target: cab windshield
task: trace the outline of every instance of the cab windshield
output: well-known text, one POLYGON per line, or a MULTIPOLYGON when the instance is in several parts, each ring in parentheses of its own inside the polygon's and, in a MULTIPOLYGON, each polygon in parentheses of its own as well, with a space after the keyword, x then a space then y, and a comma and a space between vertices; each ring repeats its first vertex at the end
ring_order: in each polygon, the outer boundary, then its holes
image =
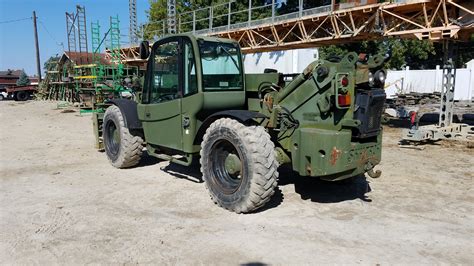
POLYGON ((230 43, 204 41, 200 41, 199 44, 202 65, 203 83, 204 90, 210 91, 233 90, 243 90, 243 82, 241 60, 239 49, 237 45, 230 43))

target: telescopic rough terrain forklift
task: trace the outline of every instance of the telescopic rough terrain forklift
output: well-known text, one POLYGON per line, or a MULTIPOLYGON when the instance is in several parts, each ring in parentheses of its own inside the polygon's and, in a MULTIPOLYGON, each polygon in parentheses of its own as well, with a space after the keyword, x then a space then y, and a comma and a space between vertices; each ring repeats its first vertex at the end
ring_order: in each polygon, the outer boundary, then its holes
POLYGON ((104 149, 111 164, 118 168, 128 168, 137 165, 144 150, 150 155, 182 165, 189 166, 199 158, 203 179, 213 201, 225 209, 239 213, 250 212, 259 208, 269 201, 277 185, 279 165, 288 164, 301 176, 309 176, 331 181, 341 180, 365 173, 374 178, 379 177, 381 173, 373 169, 381 160, 382 137, 381 116, 386 95, 383 89, 386 73, 383 66, 389 55, 366 56, 349 53, 342 58, 335 57, 314 62, 289 82, 285 82, 281 73, 245 74, 239 44, 232 40, 182 34, 166 37, 156 42, 150 47, 146 41, 141 44, 140 57, 147 60, 147 68, 142 92, 136 101, 124 99, 111 99, 107 111, 93 114, 94 126, 98 149, 104 149))

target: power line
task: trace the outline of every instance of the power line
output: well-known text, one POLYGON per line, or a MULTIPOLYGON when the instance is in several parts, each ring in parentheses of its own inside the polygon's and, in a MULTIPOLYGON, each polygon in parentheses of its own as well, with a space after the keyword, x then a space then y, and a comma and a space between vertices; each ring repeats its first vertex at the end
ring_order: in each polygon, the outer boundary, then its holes
POLYGON ((42 27, 53 41, 57 44, 55 45, 62 46, 62 47, 64 51, 64 47, 62 42, 58 42, 57 40, 51 33, 47 28, 43 22, 39 19, 38 20, 39 22, 42 27))
POLYGON ((54 41, 57 42, 56 38, 54 38, 54 37, 46 27, 42 21, 38 19, 39 22, 43 28, 54 41))
POLYGON ((31 20, 32 18, 33 17, 28 17, 26 18, 19 19, 4 21, 0 21, 0 24, 3 24, 17 22, 27 20, 31 20))

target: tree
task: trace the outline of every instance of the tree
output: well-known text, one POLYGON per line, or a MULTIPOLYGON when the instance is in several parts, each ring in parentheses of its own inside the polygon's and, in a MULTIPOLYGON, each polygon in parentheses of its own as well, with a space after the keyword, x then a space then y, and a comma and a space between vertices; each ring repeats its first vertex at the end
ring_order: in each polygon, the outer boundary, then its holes
MULTIPOLYGON (((320 57, 323 59, 333 55, 338 56, 343 56, 349 51, 353 51, 359 53, 364 53, 373 54, 387 51, 390 46, 392 53, 392 59, 385 65, 389 69, 399 70, 409 65, 411 69, 435 69, 437 65, 443 67, 443 62, 444 52, 442 43, 433 43, 427 40, 405 39, 396 39, 394 38, 383 41, 368 41, 360 43, 356 43, 340 45, 334 45, 320 48, 320 57)), ((457 57, 454 63, 457 68, 463 68, 466 63, 474 58, 474 42, 462 42, 450 45, 457 45, 457 57)))
POLYGON ((18 80, 16 81, 16 85, 19 86, 26 86, 30 84, 31 83, 27 75, 24 70, 23 70, 20 75, 18 80))
POLYGON ((47 59, 43 66, 43 69, 46 71, 55 69, 60 58, 57 54, 55 56, 51 56, 48 60, 47 59))
POLYGON ((386 68, 391 69, 401 69, 407 65, 414 69, 423 69, 428 67, 427 60, 436 54, 436 53, 433 43, 426 41, 403 39, 397 39, 393 38, 382 41, 366 41, 359 43, 354 43, 339 45, 333 45, 320 48, 320 55, 322 59, 328 58, 330 56, 344 56, 347 52, 352 51, 359 53, 376 54, 382 52, 387 52, 390 48, 392 55, 391 60, 386 64, 386 68))

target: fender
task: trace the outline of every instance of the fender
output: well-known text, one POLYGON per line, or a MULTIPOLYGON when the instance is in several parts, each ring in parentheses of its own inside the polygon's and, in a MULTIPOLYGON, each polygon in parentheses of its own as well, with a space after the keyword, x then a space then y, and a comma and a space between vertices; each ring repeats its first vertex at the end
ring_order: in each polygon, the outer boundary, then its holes
POLYGON ((217 112, 209 116, 204 120, 197 133, 194 142, 195 145, 199 145, 201 143, 206 130, 213 122, 221 118, 231 118, 236 120, 244 124, 255 118, 266 118, 268 117, 258 112, 245 110, 227 110, 223 111, 217 112))
POLYGON ((129 129, 142 129, 142 124, 138 117, 137 108, 137 104, 135 101, 127 99, 113 99, 107 102, 111 103, 117 106, 120 110, 123 116, 124 120, 125 127, 129 129))

